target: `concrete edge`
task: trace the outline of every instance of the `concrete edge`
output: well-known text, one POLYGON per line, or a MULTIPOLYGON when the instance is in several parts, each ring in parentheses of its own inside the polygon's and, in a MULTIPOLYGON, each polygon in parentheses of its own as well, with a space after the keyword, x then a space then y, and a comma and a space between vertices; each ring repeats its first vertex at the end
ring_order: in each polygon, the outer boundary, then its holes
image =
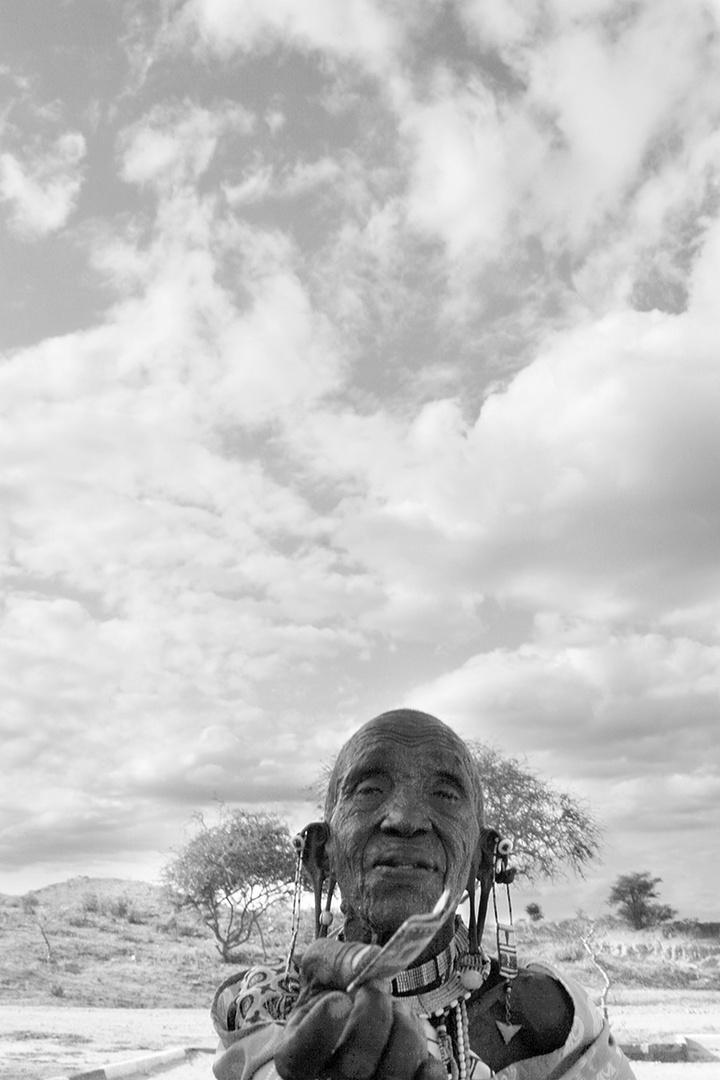
MULTIPOLYGON (((212 1054, 215 1049, 208 1047, 178 1047, 162 1051, 157 1051, 142 1057, 94 1069, 48 1078, 48 1080, 120 1080, 149 1072, 162 1066, 176 1064, 188 1059, 196 1052, 212 1054)), ((631 1061, 652 1060, 651 1054, 662 1046, 670 1051, 669 1058, 676 1061, 700 1060, 708 1062, 717 1061, 717 1056, 708 1048, 701 1045, 697 1036, 677 1035, 665 1038, 662 1042, 619 1044, 631 1061)))
POLYGON ((679 1034, 649 1041, 630 1043, 621 1043, 620 1047, 630 1061, 647 1061, 675 1063, 707 1063, 719 1061, 720 1039, 719 1035, 711 1035, 705 1038, 701 1032, 690 1035, 679 1034))
POLYGON ((619 1043, 620 1048, 630 1062, 642 1061, 669 1062, 675 1063, 688 1061, 688 1047, 684 1037, 676 1035, 672 1036, 668 1035, 660 1039, 644 1041, 619 1043))
POLYGON ((712 1040, 705 1040, 702 1035, 688 1035, 684 1036, 688 1051, 688 1059, 693 1062, 716 1062, 720 1061, 718 1054, 720 1050, 720 1041, 717 1036, 712 1040))
POLYGON ((48 1078, 48 1080, 120 1080, 124 1078, 147 1073, 162 1066, 176 1064, 188 1059, 196 1052, 213 1053, 212 1049, 204 1047, 178 1047, 162 1051, 158 1051, 137 1058, 84 1071, 48 1078))

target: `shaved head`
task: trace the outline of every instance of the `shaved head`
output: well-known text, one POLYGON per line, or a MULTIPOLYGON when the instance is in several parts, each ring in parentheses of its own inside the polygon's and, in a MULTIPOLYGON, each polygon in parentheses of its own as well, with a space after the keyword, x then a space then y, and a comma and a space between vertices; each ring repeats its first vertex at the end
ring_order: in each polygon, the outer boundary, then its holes
POLYGON ((386 734, 400 745, 415 746, 420 739, 428 739, 454 749, 472 784, 479 822, 484 822, 484 803, 478 767, 465 742, 446 724, 431 714, 408 708, 402 708, 382 713, 365 723, 341 748, 330 775, 325 804, 325 819, 329 821, 336 803, 343 778, 352 767, 356 759, 364 753, 380 734, 386 734))

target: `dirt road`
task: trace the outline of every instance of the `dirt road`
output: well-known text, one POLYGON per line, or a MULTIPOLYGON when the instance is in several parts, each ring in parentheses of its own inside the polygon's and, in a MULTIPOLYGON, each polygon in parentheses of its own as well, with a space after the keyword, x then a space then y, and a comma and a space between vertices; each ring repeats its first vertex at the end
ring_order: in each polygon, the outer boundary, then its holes
MULTIPOLYGON (((145 1053, 181 1046, 214 1048, 216 1040, 207 1009, 98 1009, 62 1007, 49 1000, 46 1007, 0 1006, 0 1080, 39 1080, 128 1060, 145 1053)), ((720 991, 672 991, 644 990, 618 991, 616 1001, 609 1001, 610 1019, 618 1042, 654 1042, 677 1034, 720 1033, 720 991)), ((203 1075, 210 1076, 209 1064, 201 1061, 203 1075)))
POLYGON ((49 1077, 75 1072, 125 1060, 150 1052, 180 1046, 215 1047, 216 1040, 207 1009, 120 1009, 59 1007, 49 1000, 46 1008, 30 1007, 0 1006, 0 1080, 45 1080, 49 1077))
POLYGON ((720 991, 700 991, 644 989, 620 990, 609 998, 608 1006, 611 1024, 617 1041, 621 1043, 631 1042, 654 1041, 656 1036, 671 1036, 676 1034, 703 1033, 720 1033, 720 991))

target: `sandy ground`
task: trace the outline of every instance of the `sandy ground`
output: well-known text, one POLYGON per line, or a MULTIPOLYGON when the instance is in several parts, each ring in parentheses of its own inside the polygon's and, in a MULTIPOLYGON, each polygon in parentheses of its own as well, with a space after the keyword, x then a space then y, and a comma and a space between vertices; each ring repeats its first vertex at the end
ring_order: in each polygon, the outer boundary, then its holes
MULTIPOLYGON (((60 1007, 49 1001, 47 1007, 0 1006, 0 1080, 42 1080, 131 1059, 155 1051, 178 1046, 214 1049, 216 1041, 207 1010, 146 1009, 140 1010, 60 1007)), ((618 1042, 662 1041, 676 1034, 720 1034, 720 992, 640 991, 618 992, 618 1002, 609 1001, 611 1022, 618 1042)), ((638 1080, 673 1080, 679 1076, 691 1080, 696 1075, 720 1077, 720 1065, 700 1068, 685 1066, 637 1067, 638 1080)), ((164 1074, 171 1080, 192 1080, 211 1077, 209 1054, 203 1054, 194 1061, 164 1074)))
MULTIPOLYGON (((214 1048, 217 1042, 207 1010, 147 1009, 120 1009, 59 1007, 49 1001, 47 1007, 0 1006, 0 1080, 46 1080, 51 1077, 89 1069, 146 1055, 151 1052, 181 1046, 214 1048)), ((207 1065, 205 1075, 212 1075, 207 1065)))
MULTIPOLYGON (((608 1005, 611 1024, 617 1041, 621 1043, 631 1042, 656 1041, 656 1037, 696 1033, 720 1033, 720 991, 685 991, 640 989, 618 991, 615 1000, 611 994, 608 1005)), ((720 1080, 720 1067, 717 1075, 720 1080)))

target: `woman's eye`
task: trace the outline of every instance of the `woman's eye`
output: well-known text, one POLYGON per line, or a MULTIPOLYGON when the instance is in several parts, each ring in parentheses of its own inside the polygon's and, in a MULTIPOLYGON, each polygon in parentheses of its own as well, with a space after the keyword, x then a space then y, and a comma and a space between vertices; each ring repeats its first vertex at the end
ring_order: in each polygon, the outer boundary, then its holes
POLYGON ((456 792, 450 789, 438 789, 435 793, 436 797, 446 800, 450 802, 454 802, 458 800, 459 796, 456 792))
POLYGON ((356 789, 355 794, 359 796, 370 796, 380 794, 382 794, 382 788, 378 783, 367 781, 360 784, 356 789))

